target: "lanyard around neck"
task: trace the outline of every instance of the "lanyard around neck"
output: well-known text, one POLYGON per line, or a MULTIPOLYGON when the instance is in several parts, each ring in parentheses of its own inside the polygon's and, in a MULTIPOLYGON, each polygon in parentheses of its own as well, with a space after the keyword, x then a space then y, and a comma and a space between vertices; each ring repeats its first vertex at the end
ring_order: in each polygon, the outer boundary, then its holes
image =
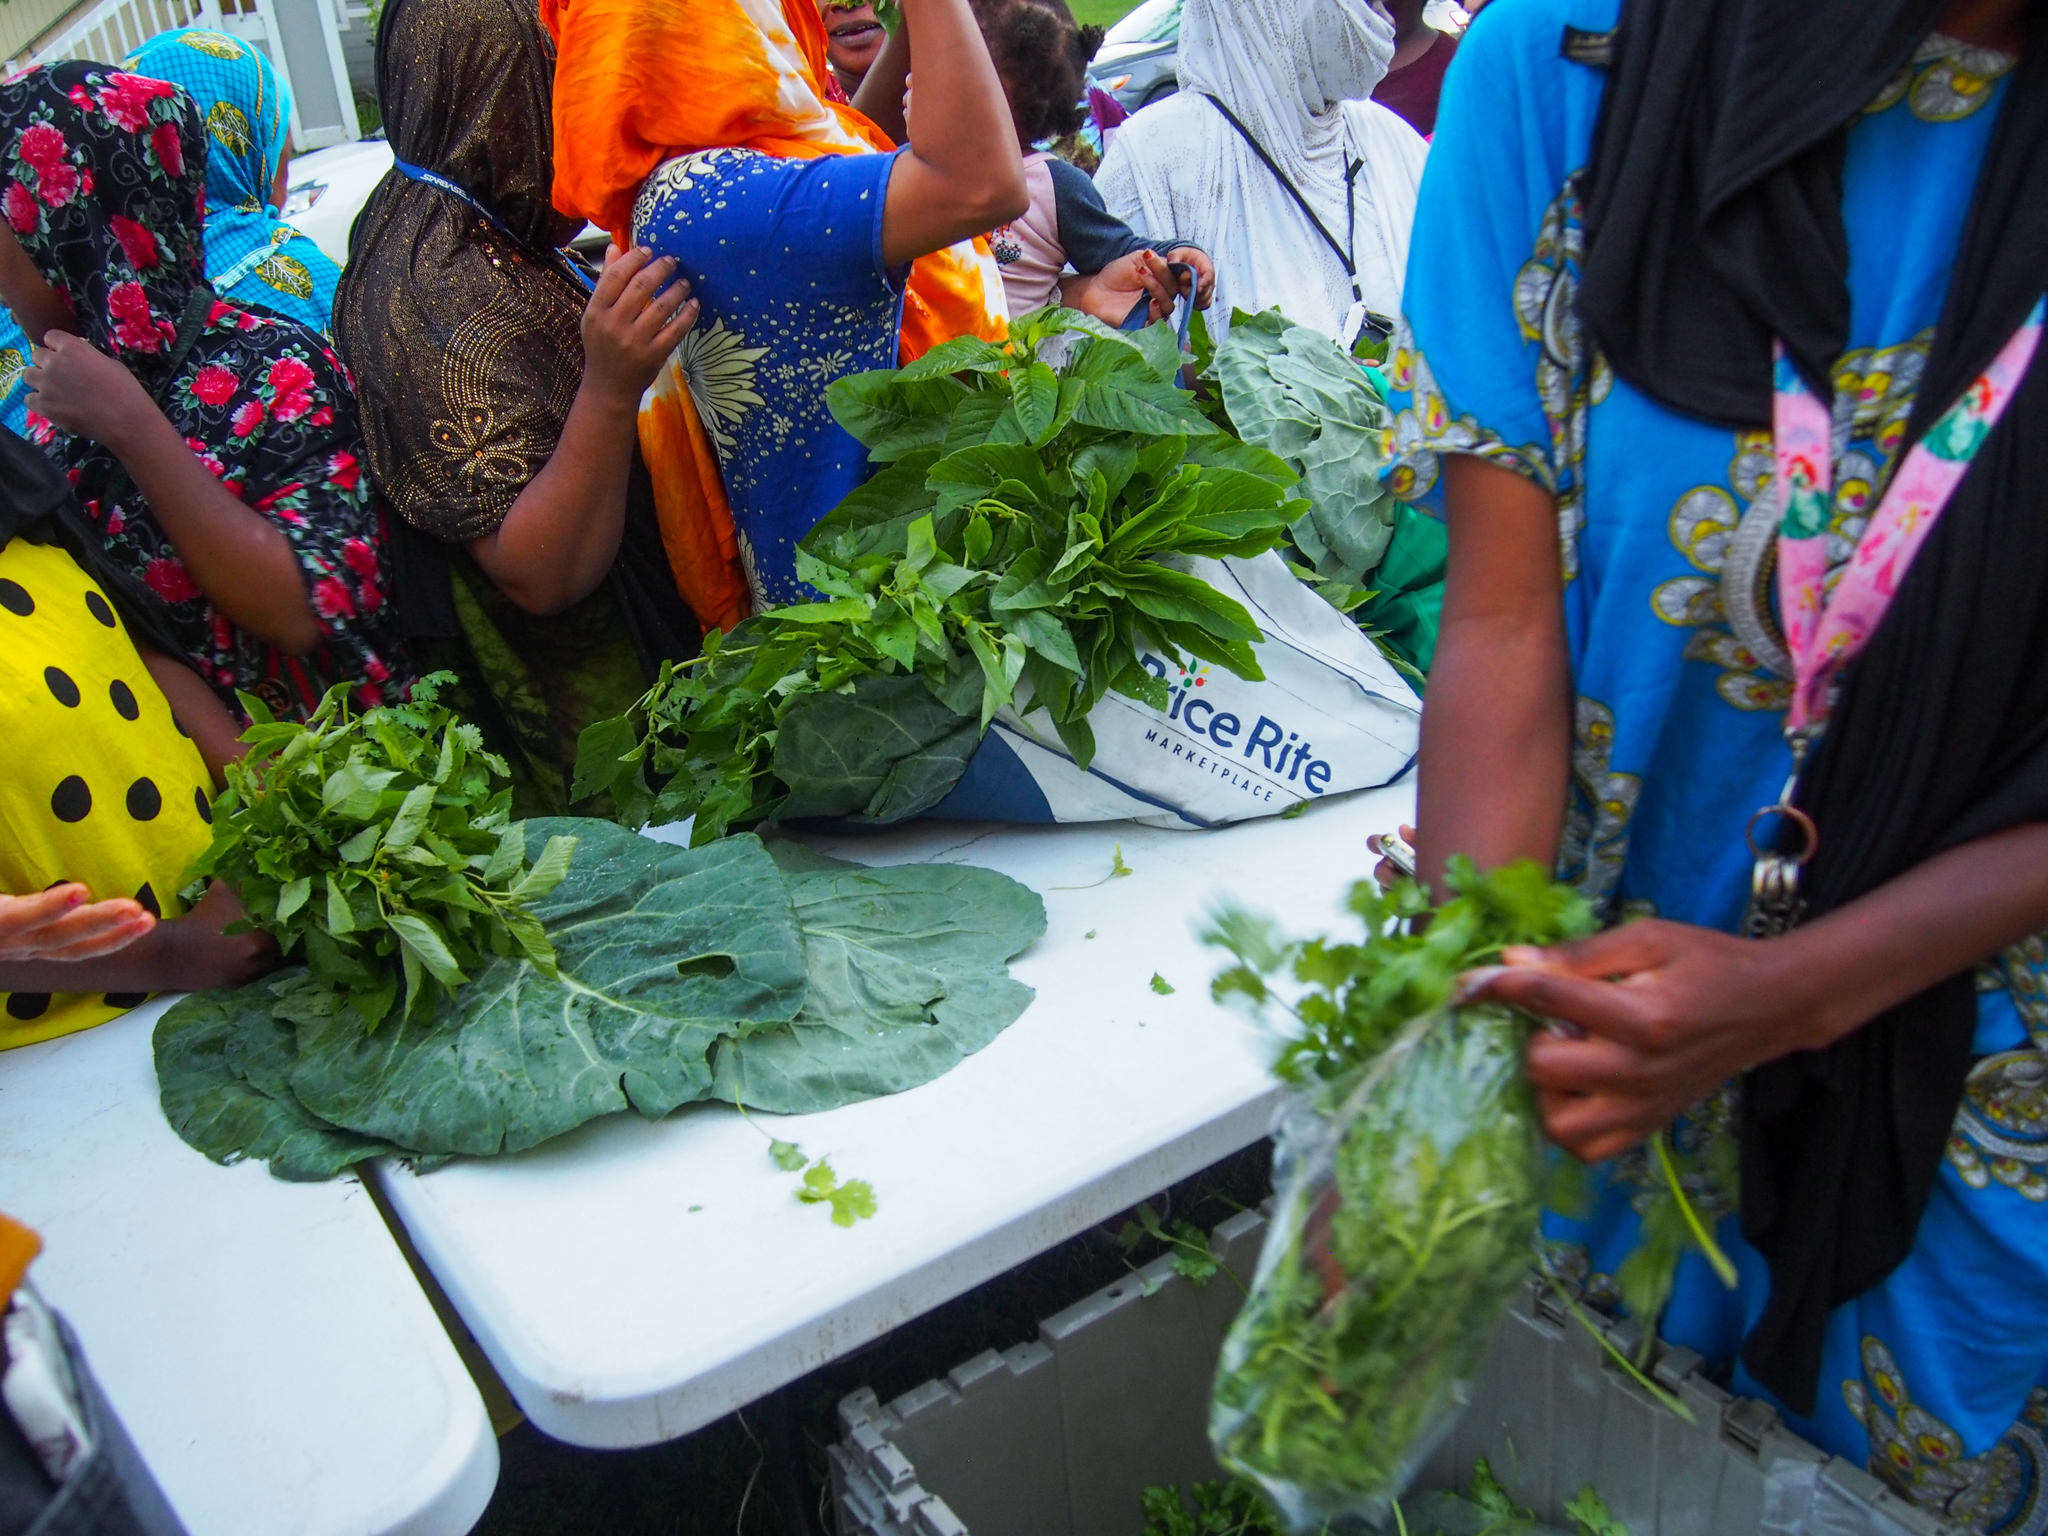
POLYGON ((1842 669, 1861 651, 1892 601, 1908 568, 1949 504, 1975 456, 2006 410, 2036 351, 2043 327, 2044 303, 2040 300, 1993 360, 1908 451, 1841 571, 1830 585, 1829 530, 1833 506, 1833 424, 1830 409, 1809 391, 1778 345, 1776 356, 1773 416, 1776 476, 1774 494, 1783 500, 1778 542, 1777 585, 1787 652, 1792 662, 1793 690, 1787 718, 1787 734, 1814 733, 1824 726, 1842 669))
POLYGON ((1342 245, 1248 127, 1217 97, 1205 91, 1202 95, 1234 129, 1283 191, 1292 199, 1324 244, 1332 251, 1349 282, 1353 301, 1343 329, 1342 342, 1348 350, 1366 324, 1371 323, 1380 336, 1390 335, 1395 325, 1390 318, 1375 315, 1365 307, 1355 259, 1355 186, 1365 162, 1344 153, 1347 237, 1342 245))
POLYGON ((557 263, 549 263, 493 210, 460 185, 434 171, 394 158, 394 168, 404 176, 446 192, 469 207, 523 252, 544 266, 557 266, 564 269, 588 292, 594 291, 595 282, 579 262, 563 251, 556 250, 557 263))
POLYGON ((1821 831, 1795 801, 1799 778, 1808 753, 1826 727, 1843 670, 1864 648, 1890 605, 1916 555, 1947 509, 1972 462, 2010 404, 2036 352, 2048 307, 2040 300, 1993 360, 1907 452, 1846 562, 1830 583, 1829 533, 1833 510, 1833 422, 1831 410, 1809 391, 1778 343, 1775 353, 1773 420, 1775 475, 1768 494, 1753 510, 1776 516, 1776 581, 1783 627, 1783 667, 1793 683, 1784 732, 1792 749, 1792 770, 1777 802, 1753 812, 1746 833, 1754 863, 1745 931, 1758 938, 1780 934, 1800 923, 1806 911, 1800 871, 1819 849, 1821 831), (1757 828, 1774 822, 1798 833, 1795 845, 1785 850, 1782 829, 1760 847, 1757 828))

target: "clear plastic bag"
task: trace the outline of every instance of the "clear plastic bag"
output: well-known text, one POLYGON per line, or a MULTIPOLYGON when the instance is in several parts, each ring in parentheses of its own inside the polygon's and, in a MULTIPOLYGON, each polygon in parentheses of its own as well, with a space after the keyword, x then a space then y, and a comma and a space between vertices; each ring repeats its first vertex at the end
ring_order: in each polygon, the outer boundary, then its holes
POLYGON ((1210 1436, 1222 1465, 1257 1482, 1292 1529, 1313 1531, 1326 1522, 1379 1522, 1456 1417, 1500 1315, 1526 1271, 1537 1224, 1543 1164, 1534 1101, 1521 1067, 1527 1024, 1504 1006, 1480 1004, 1433 1012, 1414 1021, 1360 1073, 1289 1110, 1278 1129, 1276 1208, 1251 1292, 1224 1345, 1211 1409, 1210 1436))

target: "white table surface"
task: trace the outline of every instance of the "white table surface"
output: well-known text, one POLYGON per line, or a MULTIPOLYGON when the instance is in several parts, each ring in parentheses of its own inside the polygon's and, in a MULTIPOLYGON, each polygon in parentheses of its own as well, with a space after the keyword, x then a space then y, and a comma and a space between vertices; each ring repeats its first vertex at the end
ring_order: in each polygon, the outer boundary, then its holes
POLYGON ((103 1388, 192 1536, 460 1536, 482 1515, 498 1476, 497 1446, 480 1396, 366 1191, 356 1179, 287 1185, 253 1162, 222 1169, 183 1144, 161 1114, 149 1040, 162 1000, 92 1030, 0 1054, 0 1209, 40 1231, 45 1247, 29 1274, 45 1298, 68 1317, 103 1388))
POLYGON ((1296 933, 1333 932, 1351 923, 1338 900, 1372 865, 1365 838, 1411 817, 1412 786, 1405 784, 1320 805, 1305 816, 1194 834, 1117 824, 1021 829, 923 823, 885 836, 816 841, 825 851, 875 864, 931 859, 986 865, 1033 886, 1047 902, 1049 933, 1011 967, 1038 998, 995 1042, 929 1085, 809 1117, 741 1117, 728 1106, 693 1105, 656 1124, 627 1113, 593 1123, 524 1155, 455 1162, 423 1177, 388 1161, 374 1173, 428 1264, 527 1414, 549 1435, 585 1447, 629 1447, 673 1439, 727 1414, 1260 1138, 1272 1117, 1271 1045, 1258 1027, 1210 1000, 1208 985, 1224 958, 1197 940, 1203 917, 1224 898, 1271 914, 1296 933), (764 1130, 830 1158, 840 1175, 873 1183, 880 1213, 848 1230, 794 1199, 797 1178, 774 1167, 764 1130), (1134 874, 1071 891, 1108 873, 1117 843, 1134 874), (1178 990, 1166 997, 1149 989, 1155 970, 1178 990))

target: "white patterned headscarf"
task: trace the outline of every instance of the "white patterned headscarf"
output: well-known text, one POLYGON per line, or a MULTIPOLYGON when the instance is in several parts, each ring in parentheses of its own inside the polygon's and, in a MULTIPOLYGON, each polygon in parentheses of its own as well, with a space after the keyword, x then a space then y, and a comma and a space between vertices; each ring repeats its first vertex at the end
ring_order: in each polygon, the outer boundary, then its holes
POLYGON ((1214 96, 1248 129, 1337 240, 1347 238, 1346 167, 1365 162, 1353 185, 1354 250, 1368 307, 1389 314, 1396 306, 1424 145, 1398 120, 1366 100, 1388 71, 1394 49, 1394 23, 1375 0, 1185 0, 1178 46, 1179 94, 1138 113, 1118 130, 1097 180, 1107 206, 1151 239, 1179 238, 1205 247, 1218 264, 1218 302, 1210 326, 1221 329, 1233 305, 1255 310, 1277 304, 1296 322, 1336 334, 1351 303, 1350 280, 1287 195, 1205 96, 1214 96))

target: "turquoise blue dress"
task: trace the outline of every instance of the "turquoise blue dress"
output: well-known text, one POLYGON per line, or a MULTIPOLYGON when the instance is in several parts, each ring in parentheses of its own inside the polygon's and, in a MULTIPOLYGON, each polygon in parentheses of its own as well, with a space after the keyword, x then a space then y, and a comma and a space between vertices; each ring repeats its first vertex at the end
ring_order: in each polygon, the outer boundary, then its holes
MULTIPOLYGON (((180 84, 194 99, 208 128, 205 239, 206 273, 216 292, 246 306, 259 306, 324 334, 332 331, 331 311, 341 269, 310 239, 279 218, 269 200, 281 156, 289 141, 291 109, 290 89, 257 47, 224 33, 206 28, 180 28, 152 36, 123 66, 131 72, 180 84)), ((0 308, 0 424, 24 436, 28 392, 22 380, 30 343, 10 315, 0 308)))
MULTIPOLYGON (((1733 530, 1771 468, 1769 434, 1733 432, 1674 415, 1614 377, 1581 334, 1571 306, 1582 239, 1579 196, 1604 75, 1559 53, 1565 27, 1604 33, 1616 24, 1620 0, 1495 0, 1473 24, 1449 73, 1413 233, 1403 323, 1390 364, 1398 418, 1391 485, 1405 500, 1437 497, 1438 454, 1470 452, 1527 477, 1555 496, 1575 704, 1571 786, 1560 867, 1613 917, 1642 913, 1733 931, 1749 888, 1746 818, 1777 797, 1790 765, 1781 733, 1788 686, 1741 646, 1721 610, 1718 581, 1733 530)), ((1913 1501, 1987 1531, 2033 1536, 2048 1528, 2048 1331, 2039 1322, 2048 1282, 2048 953, 2036 939, 1988 962, 1980 976, 1979 1061, 1911 1256, 1885 1282, 1832 1314, 1813 1416, 1787 1416, 1799 1433, 1884 1477, 1913 1501)), ((1850 246, 1851 346, 1835 367, 1837 472, 1831 555, 1846 560, 1894 465, 2011 59, 1933 37, 1849 130, 1843 204, 1850 246)), ((1696 1255, 1686 1260, 1664 1322, 1667 1336, 1733 1368, 1736 1391, 1768 1397, 1734 1362, 1743 1333, 1762 1311, 1769 1275, 1725 1212, 1717 1232, 1742 1275, 1728 1292, 1696 1255)), ((1615 1301, 1614 1269, 1635 1244, 1639 1206, 1655 1183, 1640 1153, 1602 1168, 1591 1215, 1547 1224, 1559 1265, 1596 1301, 1615 1301)), ((1733 1113, 1725 1093, 1697 1111, 1701 1125, 1733 1113)))
POLYGON ((635 208, 634 239, 659 255, 674 256, 702 306, 697 324, 680 349, 683 370, 701 419, 718 452, 742 562, 757 608, 813 599, 817 594, 795 576, 795 546, 821 518, 867 478, 867 452, 829 415, 825 386, 852 373, 896 366, 906 269, 889 270, 882 257, 882 216, 894 155, 877 153, 788 160, 745 149, 716 149, 668 161, 647 178, 635 208))

